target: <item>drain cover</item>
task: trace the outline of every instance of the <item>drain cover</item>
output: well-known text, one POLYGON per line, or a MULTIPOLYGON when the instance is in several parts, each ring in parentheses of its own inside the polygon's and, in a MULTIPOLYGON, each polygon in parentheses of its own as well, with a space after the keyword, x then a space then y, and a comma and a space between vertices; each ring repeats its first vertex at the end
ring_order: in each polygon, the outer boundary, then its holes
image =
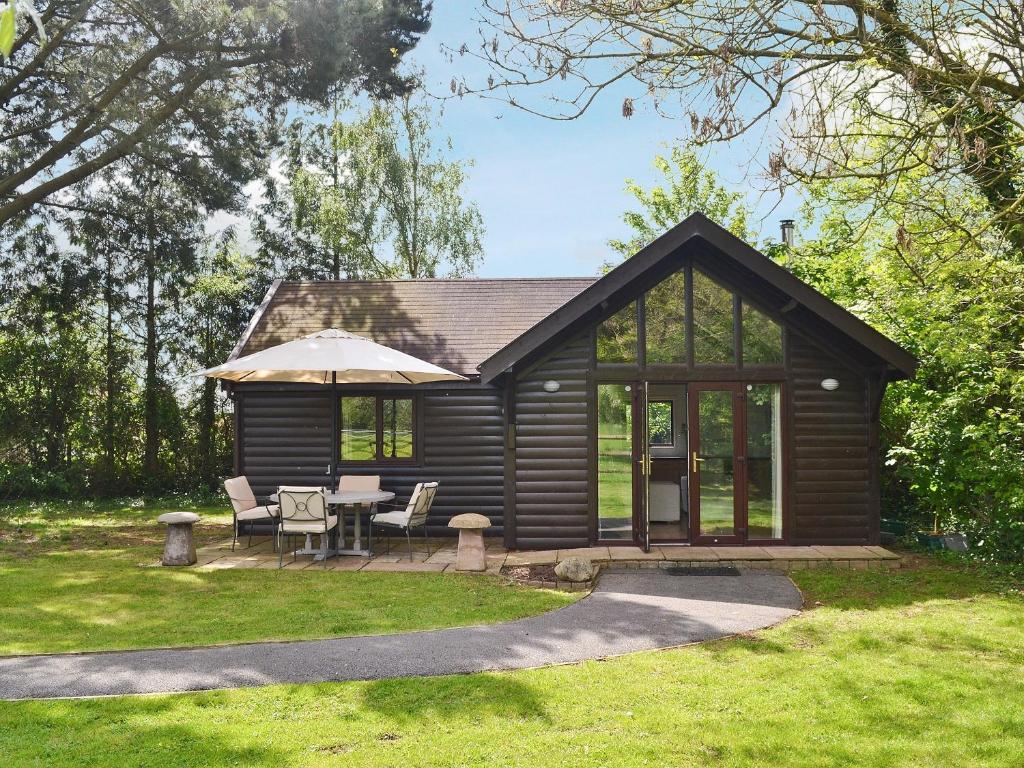
POLYGON ((676 575, 699 576, 741 576, 740 572, 737 568, 729 566, 716 566, 700 567, 675 566, 662 569, 667 572, 676 575))

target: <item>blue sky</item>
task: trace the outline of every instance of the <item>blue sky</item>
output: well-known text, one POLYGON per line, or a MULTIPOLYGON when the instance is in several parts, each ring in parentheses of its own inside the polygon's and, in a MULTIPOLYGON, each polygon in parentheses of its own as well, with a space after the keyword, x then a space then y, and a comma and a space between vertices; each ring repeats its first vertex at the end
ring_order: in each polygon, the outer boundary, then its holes
MULTIPOLYGON (((446 102, 438 129, 439 138, 451 137, 454 157, 474 160, 466 195, 478 204, 486 224, 485 259, 477 275, 494 277, 584 275, 595 274, 610 255, 607 240, 628 234, 620 215, 632 205, 623 188, 628 177, 648 186, 658 179, 650 163, 655 155, 686 137, 688 124, 655 116, 642 107, 629 121, 621 116, 622 91, 600 99, 582 119, 563 122, 537 117, 507 105, 470 96, 446 102)), ((427 86, 432 93, 446 93, 453 75, 479 82, 488 74, 468 57, 449 63, 439 50, 444 43, 456 48, 463 42, 471 43, 478 38, 475 2, 435 2, 432 28, 409 59, 425 70, 427 86)), ((711 147, 706 159, 729 188, 744 191, 758 214, 753 225, 761 230, 760 239, 777 237, 779 219, 795 217, 795 200, 751 191, 760 186, 759 173, 765 154, 751 140, 744 145, 711 147)))

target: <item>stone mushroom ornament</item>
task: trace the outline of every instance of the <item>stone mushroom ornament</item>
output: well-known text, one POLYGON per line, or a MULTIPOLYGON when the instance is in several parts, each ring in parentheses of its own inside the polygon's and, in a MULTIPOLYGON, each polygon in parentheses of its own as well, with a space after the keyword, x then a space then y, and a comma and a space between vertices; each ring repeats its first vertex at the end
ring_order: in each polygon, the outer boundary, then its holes
POLYGON ((456 570, 463 571, 486 571, 485 549, 483 535, 483 531, 491 525, 490 520, 485 516, 474 513, 464 513, 451 518, 448 527, 459 530, 458 550, 456 565, 456 570))
POLYGON ((181 511, 165 513, 157 518, 158 522, 167 525, 167 531, 162 561, 163 566, 186 566, 195 564, 197 559, 193 536, 193 525, 200 520, 199 515, 189 512, 181 511))

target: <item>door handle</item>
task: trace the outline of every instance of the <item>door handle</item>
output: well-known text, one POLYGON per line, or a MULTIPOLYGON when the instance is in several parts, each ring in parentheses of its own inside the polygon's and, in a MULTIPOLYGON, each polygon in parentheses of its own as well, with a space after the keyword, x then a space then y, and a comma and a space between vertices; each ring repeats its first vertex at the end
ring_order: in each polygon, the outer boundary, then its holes
POLYGON ((702 458, 699 458, 697 453, 695 450, 692 454, 692 472, 696 474, 699 469, 698 463, 706 460, 702 458))

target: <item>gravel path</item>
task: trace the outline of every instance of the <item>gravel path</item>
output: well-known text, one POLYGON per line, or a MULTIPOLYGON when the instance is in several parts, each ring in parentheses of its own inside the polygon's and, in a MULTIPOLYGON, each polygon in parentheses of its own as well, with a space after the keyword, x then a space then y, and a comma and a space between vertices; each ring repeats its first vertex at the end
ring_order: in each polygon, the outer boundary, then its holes
POLYGON ((742 571, 737 575, 695 575, 643 570, 629 573, 604 573, 595 592, 570 606, 531 618, 494 625, 399 634, 278 643, 261 643, 221 647, 0 658, 0 699, 71 697, 205 690, 273 684, 376 679, 516 669, 579 661, 704 641, 773 625, 799 612, 801 596, 790 580, 777 572, 742 571))

